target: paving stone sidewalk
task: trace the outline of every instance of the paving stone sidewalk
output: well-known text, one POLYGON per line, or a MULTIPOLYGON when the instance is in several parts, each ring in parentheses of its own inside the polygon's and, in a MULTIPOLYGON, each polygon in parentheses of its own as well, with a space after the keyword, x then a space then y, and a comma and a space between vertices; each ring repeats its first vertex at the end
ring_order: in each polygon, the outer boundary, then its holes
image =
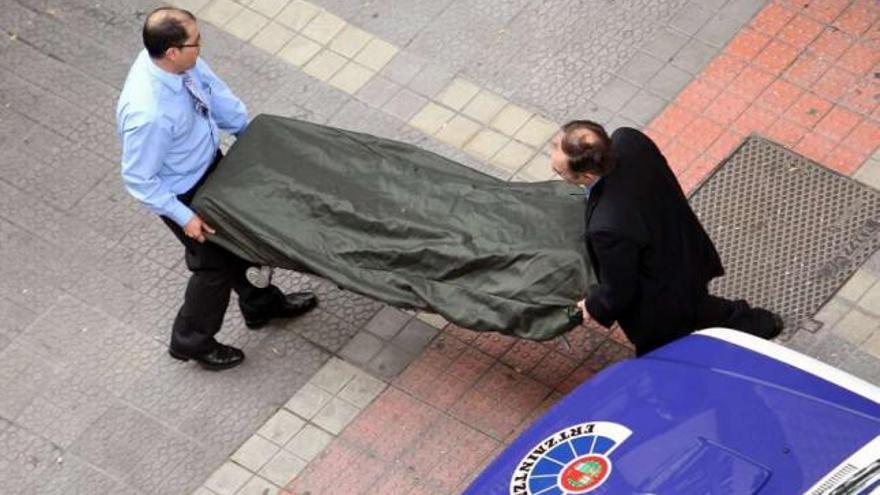
MULTIPOLYGON (((212 374, 166 358, 168 333, 187 278, 180 248, 164 226, 132 201, 119 181, 113 108, 128 67, 140 48, 142 15, 161 4, 150 0, 0 0, 0 229, 0 484, 4 493, 270 494, 275 493, 457 493, 499 449, 563 394, 605 366, 632 354, 621 332, 579 328, 567 340, 538 344, 456 328, 434 315, 403 312, 341 290, 327 281, 287 271, 276 277, 283 289, 315 290, 323 302, 315 313, 255 333, 246 329, 236 309, 229 310, 220 340, 245 348, 249 359, 240 369, 212 374), (338 466, 359 466, 340 480, 338 466), (437 464, 435 458, 452 455, 460 462, 437 464)), ((205 58, 252 110, 307 119, 413 143, 503 179, 548 180, 546 141, 559 123, 576 116, 644 128, 660 143, 687 188, 694 187, 748 132, 760 132, 827 166, 880 189, 878 89, 880 10, 874 0, 816 0, 806 6, 785 0, 602 1, 589 10, 576 0, 419 1, 293 0, 177 0, 201 19, 205 58)), ((880 254, 875 254, 815 317, 824 324, 813 334, 799 333, 787 344, 877 383, 880 376, 880 254)))

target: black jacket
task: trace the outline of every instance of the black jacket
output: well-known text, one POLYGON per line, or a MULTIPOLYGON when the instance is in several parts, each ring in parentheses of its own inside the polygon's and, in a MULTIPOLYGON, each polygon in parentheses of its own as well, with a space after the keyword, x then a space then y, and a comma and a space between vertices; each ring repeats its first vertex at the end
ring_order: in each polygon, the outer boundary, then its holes
POLYGON ((717 251, 689 205, 675 177, 657 146, 642 132, 629 128, 620 128, 611 137, 617 157, 616 167, 594 185, 587 200, 586 219, 586 244, 599 281, 586 297, 586 305, 592 317, 602 325, 611 326, 616 320, 636 347, 653 347, 653 342, 670 340, 693 330, 696 304, 705 296, 709 280, 724 273, 717 251))

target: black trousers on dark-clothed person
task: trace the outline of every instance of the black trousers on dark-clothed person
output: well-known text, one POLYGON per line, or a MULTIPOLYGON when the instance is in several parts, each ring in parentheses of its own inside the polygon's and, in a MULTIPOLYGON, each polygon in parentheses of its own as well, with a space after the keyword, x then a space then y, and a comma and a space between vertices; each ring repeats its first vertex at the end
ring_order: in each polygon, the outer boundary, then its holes
POLYGON ((774 314, 764 308, 754 307, 744 300, 731 300, 712 295, 706 291, 697 296, 689 314, 680 322, 671 326, 636 325, 646 328, 628 328, 621 322, 624 331, 629 336, 631 332, 644 338, 631 338, 636 348, 636 355, 641 356, 663 345, 700 329, 719 327, 734 329, 764 338, 775 333, 774 314))
MULTIPOLYGON (((169 218, 162 216, 164 222, 185 247, 185 260, 191 275, 186 288, 183 302, 174 321, 170 347, 177 352, 189 355, 197 355, 211 351, 218 344, 214 337, 220 331, 232 290, 236 290, 242 314, 255 317, 269 313, 283 301, 284 295, 277 287, 258 288, 250 284, 245 277, 245 272, 252 264, 217 245, 208 241, 201 243, 186 236, 182 227, 169 218)), ((219 151, 214 161, 201 179, 187 192, 178 196, 180 201, 188 206, 198 190, 223 157, 219 151)))

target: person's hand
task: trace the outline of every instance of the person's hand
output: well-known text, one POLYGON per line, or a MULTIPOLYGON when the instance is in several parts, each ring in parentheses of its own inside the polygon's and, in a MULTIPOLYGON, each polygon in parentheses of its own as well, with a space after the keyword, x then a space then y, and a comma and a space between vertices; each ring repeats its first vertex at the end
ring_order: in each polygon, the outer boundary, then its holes
POLYGON ((595 324, 586 306, 585 299, 582 299, 575 304, 581 310, 583 318, 582 324, 586 326, 594 325, 595 324))
POLYGON ((214 234, 215 230, 206 223, 196 214, 194 214, 190 221, 184 226, 184 232, 186 236, 201 243, 205 242, 205 234, 214 234))

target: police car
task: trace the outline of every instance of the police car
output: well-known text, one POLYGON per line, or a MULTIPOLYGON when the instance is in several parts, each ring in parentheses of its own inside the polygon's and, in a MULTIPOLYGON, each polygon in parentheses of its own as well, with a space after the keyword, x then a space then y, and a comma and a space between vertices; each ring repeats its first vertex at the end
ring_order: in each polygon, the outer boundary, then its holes
POLYGON ((572 391, 510 445, 467 489, 465 495, 570 495, 593 494, 682 495, 781 495, 788 494, 829 495, 880 494, 880 388, 785 347, 737 331, 715 328, 699 331, 640 358, 614 364, 572 391))

